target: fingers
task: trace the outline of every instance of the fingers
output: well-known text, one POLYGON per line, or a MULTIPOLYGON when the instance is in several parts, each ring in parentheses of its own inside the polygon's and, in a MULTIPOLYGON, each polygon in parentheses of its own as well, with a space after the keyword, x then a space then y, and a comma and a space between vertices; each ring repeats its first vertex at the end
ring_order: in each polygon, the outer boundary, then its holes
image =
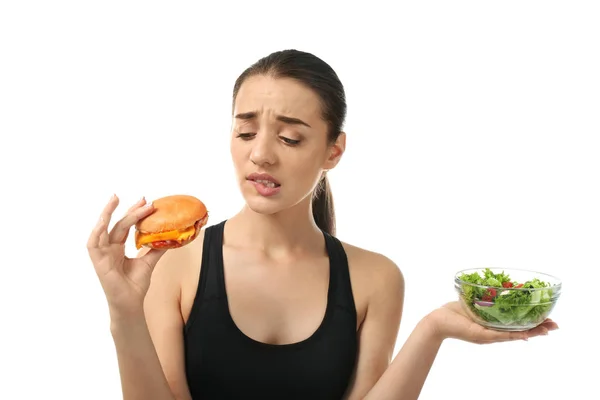
POLYGON ((512 332, 498 331, 490 329, 485 329, 485 333, 481 336, 484 336, 477 342, 482 343, 490 343, 511 341, 520 340, 527 340, 528 336, 526 332, 512 332))
MULTIPOLYGON (((146 201, 145 197, 143 197, 136 203, 130 207, 125 215, 131 214, 132 213, 141 207, 146 205, 146 201)), ((124 237, 118 238, 115 239, 119 239, 118 243, 122 243, 123 244, 126 242, 130 229, 126 229, 124 237)))
POLYGON ((145 199, 142 198, 138 203, 131 207, 129 212, 120 220, 114 226, 110 233, 109 238, 110 243, 115 243, 124 244, 129 232, 130 228, 141 219, 149 215, 154 211, 153 204, 151 203, 146 204, 145 199))
POLYGON ((128 209, 127 214, 129 214, 144 205, 146 205, 146 201, 145 197, 142 197, 140 200, 128 209))
POLYGON ((483 343, 488 343, 508 341, 519 340, 524 340, 526 341, 530 338, 548 335, 550 331, 558 329, 558 325, 554 321, 547 319, 546 321, 534 328, 527 331, 513 332, 503 332, 486 329, 486 337, 482 340, 478 342, 483 343))
POLYGON ((528 331, 527 330, 528 337, 544 336, 549 334, 549 332, 558 329, 558 325, 553 321, 549 319, 548 319, 543 322, 543 323, 532 329, 528 331))
POLYGON ((87 247, 91 249, 99 246, 105 244, 108 239, 108 234, 107 230, 113 213, 118 206, 119 200, 117 196, 113 195, 105 206, 102 212, 96 225, 93 229, 90 235, 87 243, 87 247))
POLYGON ((528 337, 532 337, 544 335, 548 335, 549 329, 548 329, 543 325, 539 325, 538 327, 531 329, 533 330, 528 331, 528 337))
POLYGON ((545 327, 550 331, 552 331, 558 329, 559 329, 559 327, 557 323, 552 320, 553 319, 548 318, 541 324, 545 327))

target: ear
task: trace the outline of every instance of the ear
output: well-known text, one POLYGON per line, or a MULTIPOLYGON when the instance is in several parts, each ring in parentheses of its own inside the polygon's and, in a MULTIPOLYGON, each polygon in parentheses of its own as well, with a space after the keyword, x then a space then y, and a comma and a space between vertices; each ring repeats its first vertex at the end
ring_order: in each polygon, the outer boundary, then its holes
POLYGON ((323 169, 328 170, 333 169, 337 165, 341 158, 345 150, 346 144, 346 132, 341 132, 333 145, 330 146, 328 150, 328 156, 323 166, 323 169))

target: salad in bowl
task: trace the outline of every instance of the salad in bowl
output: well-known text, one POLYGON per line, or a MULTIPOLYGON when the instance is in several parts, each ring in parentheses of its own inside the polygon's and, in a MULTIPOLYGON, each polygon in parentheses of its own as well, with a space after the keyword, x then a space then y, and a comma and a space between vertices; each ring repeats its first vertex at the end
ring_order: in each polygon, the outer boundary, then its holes
POLYGON ((455 275, 454 284, 459 296, 459 302, 466 312, 476 323, 491 329, 506 331, 523 331, 531 329, 541 324, 551 313, 561 293, 562 283, 559 279, 547 274, 531 271, 515 269, 506 269, 487 268, 483 269, 468 269, 460 271, 455 275))

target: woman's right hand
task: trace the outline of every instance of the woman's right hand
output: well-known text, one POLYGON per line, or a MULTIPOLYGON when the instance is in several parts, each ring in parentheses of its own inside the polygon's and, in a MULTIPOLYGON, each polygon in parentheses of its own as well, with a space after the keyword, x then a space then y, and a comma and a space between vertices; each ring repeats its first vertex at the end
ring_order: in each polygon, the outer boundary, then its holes
POLYGON ((143 306, 144 298, 148 290, 153 269, 166 250, 151 249, 141 257, 130 258, 125 255, 125 243, 131 228, 141 219, 151 214, 154 210, 152 204, 146 204, 144 197, 132 206, 121 220, 117 221, 109 233, 108 228, 112 216, 119 203, 118 197, 114 194, 103 211, 98 222, 92 231, 87 244, 88 252, 107 299, 111 315, 130 316, 143 313, 143 306))

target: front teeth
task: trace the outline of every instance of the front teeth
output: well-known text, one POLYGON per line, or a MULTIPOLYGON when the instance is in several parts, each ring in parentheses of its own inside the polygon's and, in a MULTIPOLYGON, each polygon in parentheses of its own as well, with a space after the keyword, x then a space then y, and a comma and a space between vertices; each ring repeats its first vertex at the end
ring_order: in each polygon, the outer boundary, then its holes
POLYGON ((256 180, 256 182, 268 187, 273 188, 276 186, 274 182, 263 180, 256 180))

